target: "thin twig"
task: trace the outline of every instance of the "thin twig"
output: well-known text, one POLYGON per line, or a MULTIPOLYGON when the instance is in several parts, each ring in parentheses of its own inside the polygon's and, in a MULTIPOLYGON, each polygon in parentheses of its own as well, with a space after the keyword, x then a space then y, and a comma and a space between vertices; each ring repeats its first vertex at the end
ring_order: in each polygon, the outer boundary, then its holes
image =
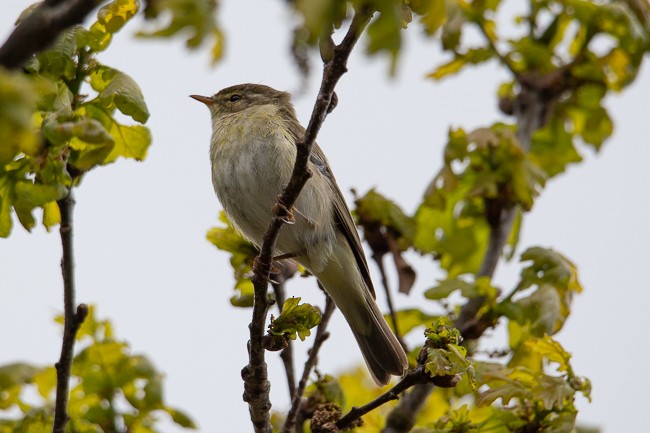
POLYGON ((282 433, 291 433, 295 428, 297 416, 301 405, 301 401, 307 384, 308 379, 316 363, 319 350, 323 343, 329 336, 327 329, 329 321, 336 307, 330 296, 325 291, 326 301, 324 311, 321 316, 321 320, 318 326, 314 342, 304 366, 302 375, 295 394, 293 395, 291 407, 287 415, 282 431, 282 433))
POLYGON ((408 351, 405 343, 402 339, 399 331, 398 324, 397 316, 395 310, 390 289, 389 283, 385 269, 383 261, 383 254, 379 253, 373 253, 372 258, 375 262, 380 272, 381 277, 382 285, 384 289, 386 297, 386 301, 389 309, 389 315, 393 326, 394 332, 398 340, 405 351, 408 351))
POLYGON ((385 292, 386 300, 389 309, 389 313, 395 334, 399 340, 400 338, 400 334, 398 328, 398 324, 393 302, 391 292, 389 287, 389 283, 383 262, 383 254, 379 253, 373 253, 372 258, 375 262, 380 272, 382 284, 385 292))
POLYGON ((355 421, 367 413, 390 401, 398 399, 400 394, 406 390, 418 384, 426 384, 432 387, 430 383, 431 379, 425 371, 423 366, 420 365, 413 370, 409 370, 404 377, 390 389, 372 401, 360 407, 354 407, 344 416, 336 422, 337 429, 342 430, 352 426, 355 421))
POLYGON ((8 69, 17 69, 31 56, 49 47, 63 31, 72 26, 81 23, 88 14, 103 1, 99 0, 49 0, 44 2, 23 20, 19 24, 0 48, 0 64, 8 69))
POLYGON ((503 66, 505 66, 515 77, 518 76, 518 72, 512 63, 507 57, 502 54, 496 45, 496 42, 492 38, 485 27, 485 24, 483 20, 475 22, 480 31, 483 35, 488 43, 488 45, 495 54, 503 66))
POLYGON ((251 324, 250 322, 249 362, 242 371, 244 382, 244 399, 249 405, 249 413, 256 433, 268 433, 272 431, 270 423, 270 411, 271 405, 269 397, 270 386, 262 341, 265 331, 265 322, 270 303, 267 297, 267 288, 270 275, 272 259, 280 230, 287 219, 289 212, 310 175, 308 168, 309 158, 318 133, 330 108, 335 87, 339 79, 347 70, 347 61, 352 50, 372 16, 364 10, 355 13, 347 33, 343 40, 334 50, 333 58, 325 64, 321 85, 311 118, 303 138, 296 143, 297 149, 296 160, 291 177, 273 210, 273 215, 263 239, 261 251, 255 262, 253 279, 254 289, 254 303, 251 324))
POLYGON ((64 291, 64 332, 60 357, 59 361, 55 365, 57 373, 57 386, 54 417, 52 433, 64 433, 69 419, 67 409, 68 403, 69 383, 76 333, 88 314, 88 307, 84 303, 75 308, 74 254, 73 243, 73 214, 75 202, 71 188, 67 195, 57 203, 61 213, 60 234, 62 245, 62 258, 61 263, 64 291))

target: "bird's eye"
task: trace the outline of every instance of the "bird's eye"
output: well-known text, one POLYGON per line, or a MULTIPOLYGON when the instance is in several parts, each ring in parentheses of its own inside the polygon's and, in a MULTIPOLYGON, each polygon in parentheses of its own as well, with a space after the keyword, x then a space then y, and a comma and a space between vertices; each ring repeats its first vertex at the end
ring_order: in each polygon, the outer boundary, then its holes
POLYGON ((234 94, 230 96, 229 101, 232 102, 236 102, 240 100, 241 100, 242 97, 238 94, 234 94))

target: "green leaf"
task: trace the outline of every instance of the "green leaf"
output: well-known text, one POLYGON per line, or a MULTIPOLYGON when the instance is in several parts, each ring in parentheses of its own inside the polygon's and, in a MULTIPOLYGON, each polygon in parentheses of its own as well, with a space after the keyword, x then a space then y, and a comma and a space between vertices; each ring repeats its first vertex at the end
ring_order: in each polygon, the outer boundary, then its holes
POLYGON ((345 2, 334 0, 299 0, 295 2, 295 10, 301 16, 303 33, 306 33, 306 42, 311 45, 316 45, 321 37, 328 36, 333 28, 338 28, 347 15, 347 8, 345 2))
MULTIPOLYGON (((428 344, 435 348, 446 348, 449 344, 458 346, 463 341, 459 331, 453 325, 450 319, 444 316, 438 316, 425 331, 424 333, 428 341, 428 344)), ((461 350, 466 351, 463 347, 461 350)))
POLYGON ((173 408, 169 407, 166 407, 165 410, 171 417, 174 422, 178 425, 184 428, 192 429, 196 429, 197 427, 193 420, 184 412, 178 409, 173 408))
POLYGON ((27 230, 31 230, 35 223, 34 219, 31 213, 34 208, 44 206, 48 203, 61 199, 67 194, 67 188, 63 185, 58 183, 53 185, 35 183, 31 180, 21 180, 15 183, 14 209, 21 223, 27 230))
POLYGON ((77 49, 77 32, 80 27, 72 27, 61 33, 52 46, 48 49, 37 54, 38 68, 40 73, 44 73, 54 78, 60 78, 69 80, 73 79, 76 73, 77 66, 75 58, 77 49))
POLYGON ((367 53, 374 54, 381 52, 387 53, 390 58, 390 74, 394 75, 397 64, 397 57, 401 47, 401 31, 409 23, 406 19, 407 11, 403 10, 403 3, 391 0, 380 0, 375 3, 379 13, 378 17, 369 23, 366 33, 368 38, 367 53))
POLYGON ((276 319, 272 319, 269 328, 269 332, 274 335, 281 336, 287 336, 293 340, 299 337, 302 341, 311 334, 311 329, 319 324, 321 319, 321 313, 319 309, 307 303, 300 304, 300 297, 286 299, 280 315, 276 319))
POLYGON ((31 382, 32 379, 40 370, 32 365, 24 363, 13 363, 1 366, 0 367, 0 389, 5 389, 16 385, 20 385, 31 382))
POLYGON ((327 402, 334 403, 342 407, 346 407, 347 393, 343 388, 343 386, 347 378, 343 374, 340 378, 334 377, 328 374, 323 375, 318 375, 317 380, 313 381, 305 390, 305 395, 311 402, 327 402))
POLYGON ((482 47, 480 48, 473 48, 462 54, 457 53, 451 61, 439 66, 432 72, 427 75, 428 78, 439 80, 448 76, 453 75, 461 71, 466 65, 477 65, 489 60, 495 55, 492 49, 487 47, 482 47))
POLYGON ((104 164, 110 163, 121 157, 142 161, 146 158, 147 152, 152 140, 151 134, 149 129, 140 125, 122 125, 116 122, 112 126, 109 131, 111 135, 115 140, 115 144, 112 150, 106 158, 104 164))
POLYGON ((245 278, 241 278, 236 281, 235 288, 235 293, 230 299, 230 304, 236 307, 246 308, 253 307, 254 299, 254 285, 249 279, 245 278))
POLYGON ((425 291, 424 295, 426 298, 434 300, 443 299, 447 297, 456 290, 460 290, 463 297, 470 298, 481 296, 487 297, 489 299, 496 299, 498 292, 498 290, 490 284, 490 279, 486 277, 478 277, 475 282, 468 282, 460 278, 459 277, 442 280, 435 286, 425 291))
MULTIPOLYGON (((416 308, 408 309, 400 310, 395 313, 400 333, 404 336, 406 335, 414 329, 421 326, 427 326, 439 316, 428 314, 421 310, 416 308)), ((392 326, 392 322, 386 317, 388 323, 392 326)))
POLYGON ((113 0, 100 8, 97 13, 97 21, 91 25, 90 29, 82 33, 79 38, 80 43, 90 46, 93 51, 97 52, 104 51, 111 42, 113 34, 118 32, 138 11, 139 7, 139 0, 113 0))
POLYGON ((576 265, 560 253, 550 249, 539 247, 531 247, 522 253, 520 261, 524 262, 531 261, 530 265, 522 270, 521 275, 522 282, 526 288, 532 285, 547 282, 563 290, 575 293, 581 293, 583 289, 578 279, 577 269, 576 265))
POLYGON ((219 220, 226 226, 209 229, 206 238, 219 249, 230 254, 230 263, 233 269, 236 282, 235 288, 236 294, 229 300, 233 306, 244 307, 252 307, 254 289, 252 284, 247 277, 252 271, 253 260, 258 254, 257 250, 253 245, 238 234, 229 222, 223 210, 219 215, 219 220))
POLYGON ((11 161, 21 152, 33 155, 38 150, 40 143, 33 131, 32 122, 32 114, 35 110, 38 96, 36 85, 22 74, 10 72, 0 66, 0 174, 3 166, 11 161))
POLYGON ((362 197, 355 200, 356 207, 355 212, 360 225, 364 226, 379 226, 387 228, 398 235, 404 244, 403 248, 409 247, 415 231, 415 224, 412 218, 408 217, 396 203, 371 189, 362 197))
POLYGON ((526 346, 532 351, 544 357, 550 362, 554 362, 558 364, 558 370, 562 372, 570 372, 571 368, 570 363, 571 355, 564 349, 560 343, 554 340, 550 336, 546 335, 541 338, 532 338, 526 341, 526 346))
POLYGON ((580 162, 582 158, 576 150, 571 136, 565 129, 564 122, 559 118, 553 118, 545 127, 538 129, 533 133, 530 151, 527 156, 531 161, 545 171, 550 178, 560 173, 564 172, 567 166, 572 163, 580 162))
POLYGON ((139 86, 131 77, 115 69, 104 66, 99 66, 91 73, 91 85, 98 93, 97 99, 99 104, 109 110, 115 107, 121 112, 126 115, 141 123, 145 123, 149 117, 149 113, 139 86))
POLYGON ((42 205, 43 211, 43 224, 46 228, 49 231, 54 225, 59 224, 61 220, 61 216, 59 207, 56 202, 50 202, 42 205))
POLYGON ((508 405, 513 398, 523 398, 528 396, 526 389, 522 386, 514 382, 512 382, 505 385, 487 390, 487 391, 482 392, 476 402, 477 406, 485 406, 494 403, 497 399, 501 399, 503 405, 508 405))
POLYGON ((436 33, 436 31, 447 21, 447 11, 445 5, 445 0, 411 0, 409 3, 410 8, 417 14, 421 16, 419 20, 421 24, 422 24, 426 34, 430 36, 436 33))
POLYGON ((145 393, 144 401, 147 405, 147 409, 157 409, 163 407, 163 390, 161 376, 157 375, 156 376, 150 377, 143 389, 145 393))
POLYGON ((584 130, 580 133, 585 142, 593 145, 598 151, 606 139, 610 137, 614 130, 613 122, 607 112, 603 107, 590 112, 586 120, 584 130))
MULTIPOLYGON (((467 199, 470 185, 459 185, 458 187, 442 188, 437 190, 429 191, 424 203, 420 206, 415 215, 416 228, 413 244, 416 249, 423 253, 432 253, 440 259, 441 266, 448 271, 449 277, 456 277, 462 274, 477 272, 481 264, 489 233, 489 228, 482 215, 482 211, 477 200, 467 199)), ((433 185, 438 181, 434 180, 433 185)))
POLYGON ((97 22, 105 26, 106 30, 111 33, 116 33, 123 27, 126 22, 136 14, 138 10, 139 2, 132 0, 115 0, 105 5, 98 10, 97 15, 97 22))
POLYGON ((52 365, 51 367, 47 367, 41 370, 34 375, 32 379, 33 382, 36 386, 41 397, 46 398, 56 389, 57 382, 56 375, 56 370, 52 365))
POLYGON ((553 53, 551 48, 547 45, 539 42, 531 38, 522 38, 520 39, 511 41, 513 55, 508 56, 512 64, 520 71, 528 71, 533 70, 542 73, 547 73, 555 69, 553 61, 553 53))
POLYGON ((207 39, 213 38, 212 57, 213 63, 221 56, 223 41, 223 35, 215 20, 217 4, 214 0, 158 0, 155 2, 149 3, 145 13, 146 20, 158 19, 159 25, 156 29, 149 31, 140 31, 137 35, 141 37, 169 37, 180 35, 186 38, 186 46, 192 49, 198 47, 207 39))

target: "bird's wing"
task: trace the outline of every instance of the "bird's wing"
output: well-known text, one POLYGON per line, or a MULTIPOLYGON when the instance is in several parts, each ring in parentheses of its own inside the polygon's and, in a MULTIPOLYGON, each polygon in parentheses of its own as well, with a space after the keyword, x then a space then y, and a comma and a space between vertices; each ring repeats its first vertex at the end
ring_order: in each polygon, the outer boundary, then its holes
POLYGON ((360 238, 348 207, 335 179, 324 154, 318 145, 314 144, 310 157, 310 162, 317 170, 323 174, 328 181, 332 192, 333 209, 336 223, 348 242, 356 261, 357 265, 366 284, 374 299, 375 291, 370 276, 368 265, 362 247, 360 238))

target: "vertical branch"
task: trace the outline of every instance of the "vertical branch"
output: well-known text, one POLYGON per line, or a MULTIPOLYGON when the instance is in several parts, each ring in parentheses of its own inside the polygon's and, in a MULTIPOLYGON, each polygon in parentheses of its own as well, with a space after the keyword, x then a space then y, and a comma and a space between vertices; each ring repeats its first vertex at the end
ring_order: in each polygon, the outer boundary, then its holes
MULTIPOLYGON (((542 94, 539 89, 523 77, 517 76, 522 89, 514 102, 514 113, 517 123, 517 129, 516 136, 523 151, 528 152, 531 145, 533 133, 544 125, 549 102, 542 94)), ((490 221, 490 233, 485 255, 477 276, 492 278, 495 271, 511 230, 519 207, 497 202, 498 207, 495 213, 497 217, 490 221)), ((466 339, 478 339, 490 325, 489 321, 483 321, 476 316, 485 301, 485 297, 476 297, 468 301, 462 308, 455 325, 466 339)))
MULTIPOLYGON (((514 113, 517 123, 517 137, 522 150, 526 152, 530 149, 533 133, 538 129, 544 126, 549 106, 552 102, 552 97, 558 94, 544 94, 545 77, 528 77, 518 74, 514 74, 522 89, 514 102, 514 113)), ((492 278, 500 259, 519 208, 503 202, 498 202, 494 213, 496 217, 490 220, 490 231, 487 248, 477 276, 492 278)), ((389 416, 385 427, 381 433, 405 433, 410 431, 416 416, 429 394, 433 391, 434 387, 429 384, 419 384, 414 387, 408 395, 401 399, 399 403, 389 416)), ((462 307, 455 324, 465 339, 478 339, 492 324, 492 319, 477 317, 479 312, 485 301, 485 296, 469 299, 462 307)))
POLYGON ((85 304, 81 304, 75 309, 74 253, 73 246, 73 214, 75 202, 71 188, 67 195, 57 203, 61 213, 60 234, 62 245, 62 259, 61 263, 64 291, 64 331, 60 359, 55 365, 57 373, 57 380, 55 410, 52 433, 64 433, 69 419, 67 410, 71 367, 72 363, 76 333, 87 316, 88 308, 85 304))
POLYGON ((389 309, 389 314, 394 331, 396 336, 404 348, 405 346, 402 340, 399 332, 398 325, 397 317, 395 311, 391 292, 389 287, 389 283, 385 269, 383 261, 383 254, 379 253, 373 253, 372 258, 375 262, 380 272, 382 284, 385 292, 387 304, 389 309))
POLYGON ((295 393, 292 397, 292 404, 281 433, 290 433, 294 430, 298 413, 309 376, 316 363, 319 350, 323 343, 329 336, 327 329, 329 321, 336 307, 330 296, 324 291, 326 297, 326 301, 324 311, 321 317, 321 321, 318 326, 313 346, 309 351, 309 356, 305 363, 302 375, 295 393))
POLYGON ((355 13, 347 33, 341 43, 334 47, 333 57, 325 65, 321 85, 309 124, 302 139, 296 143, 297 153, 294 168, 289 182, 278 199, 273 209, 273 215, 263 239, 262 246, 253 268, 254 301, 252 319, 249 328, 249 361, 242 371, 242 377, 244 381, 244 399, 249 405, 249 413, 256 433, 270 433, 272 429, 270 423, 270 415, 271 403, 269 397, 270 386, 263 344, 266 318, 270 304, 267 292, 272 260, 280 230, 290 216, 290 211, 298 196, 310 176, 308 165, 310 154, 320 128, 332 106, 334 89, 338 81, 347 70, 347 61, 351 52, 370 19, 372 15, 364 10, 355 13))

